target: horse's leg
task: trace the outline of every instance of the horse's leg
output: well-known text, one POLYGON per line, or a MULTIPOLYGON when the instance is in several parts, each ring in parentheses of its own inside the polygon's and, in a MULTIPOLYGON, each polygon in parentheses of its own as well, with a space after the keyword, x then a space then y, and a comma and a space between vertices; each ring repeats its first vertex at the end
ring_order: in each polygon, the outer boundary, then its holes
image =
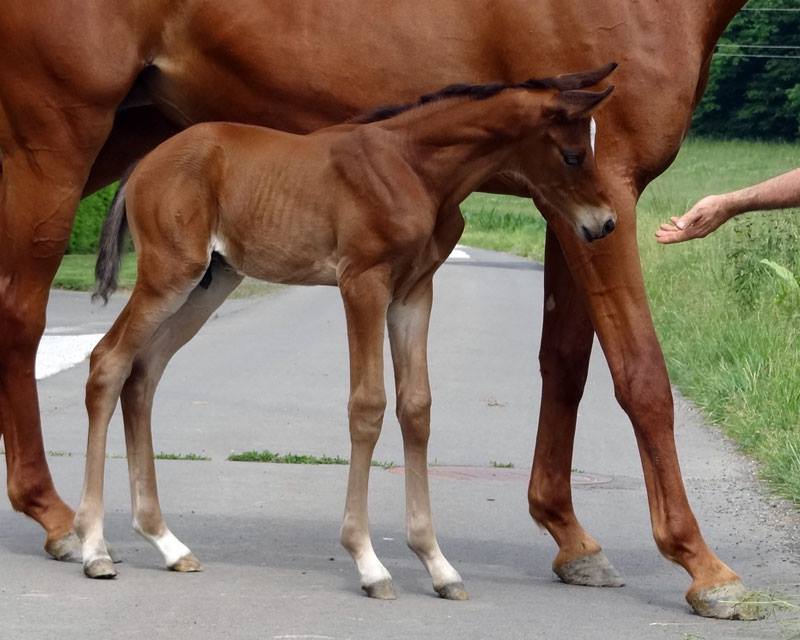
POLYGON ((460 576, 442 554, 435 535, 431 514, 427 469, 427 448, 430 430, 430 413, 431 399, 427 366, 427 339, 432 300, 432 281, 427 281, 410 294, 404 301, 396 300, 390 306, 388 312, 388 324, 395 375, 397 399, 397 416, 401 426, 404 446, 406 497, 406 524, 408 545, 422 561, 432 578, 435 591, 443 598, 455 600, 467 600, 468 596, 460 576))
POLYGON ((581 526, 574 512, 570 484, 574 438, 578 407, 584 389, 594 333, 582 293, 575 285, 554 232, 548 226, 545 254, 543 330, 539 357, 542 380, 542 394, 535 452, 529 491, 530 512, 534 519, 549 531, 558 545, 559 551, 553 563, 553 571, 566 583, 593 586, 623 586, 622 579, 604 555, 599 544, 581 526))
POLYGON ((348 278, 340 286, 346 314, 350 364, 350 393, 348 412, 351 443, 351 454, 345 510, 341 531, 341 542, 353 558, 360 576, 361 587, 370 598, 395 599, 391 576, 375 554, 369 533, 368 512, 368 482, 373 451, 380 433, 386 402, 383 372, 383 347, 387 308, 390 300, 385 274, 381 271, 373 270, 348 278))
MULTIPOLYGON (((14 130, 0 120, 0 142, 2 157, 0 177, 0 339, 0 428, 5 442, 8 494, 13 507, 38 521, 46 531, 45 550, 57 559, 78 559, 79 544, 72 531, 73 514, 56 493, 45 458, 34 372, 35 354, 45 323, 45 313, 50 285, 67 244, 74 215, 83 186, 94 158, 111 126, 114 111, 104 112, 98 108, 86 111, 80 119, 61 117, 55 103, 48 101, 46 110, 28 106, 24 117, 17 118, 14 130)), ((9 111, 13 106, 10 102, 4 105, 9 111)))
POLYGON ((148 265, 143 254, 139 263, 137 283, 130 299, 110 330, 93 351, 90 360, 90 372, 86 387, 86 405, 89 418, 89 427, 85 478, 81 501, 75 517, 75 529, 82 542, 84 572, 90 578, 110 578, 116 575, 103 535, 103 484, 107 429, 124 384, 131 373, 135 359, 150 343, 162 324, 181 307, 202 275, 205 266, 188 260, 184 265, 178 255, 175 260, 182 263, 179 268, 170 269, 166 262, 148 265), (186 273, 184 282, 177 274, 186 273))
POLYGON ((242 277, 229 268, 212 263, 211 282, 207 288, 196 287, 187 300, 177 312, 162 324, 149 345, 134 361, 132 371, 123 387, 121 396, 127 448, 134 529, 162 553, 167 568, 181 572, 202 570, 200 562, 170 531, 164 522, 159 504, 151 432, 151 418, 153 399, 159 381, 167 364, 174 354, 196 334, 211 315, 241 281, 242 277))
POLYGON ((694 581, 685 596, 696 612, 702 615, 725 618, 748 615, 735 605, 746 593, 738 576, 711 551, 704 540, 685 493, 676 451, 673 428, 673 404, 668 376, 649 310, 639 259, 636 237, 635 204, 632 194, 623 187, 612 195, 620 221, 616 232, 606 240, 592 245, 583 244, 564 221, 556 215, 549 216, 574 278, 584 292, 588 309, 610 368, 618 401, 632 421, 641 457, 655 541, 661 552, 687 570, 694 581))

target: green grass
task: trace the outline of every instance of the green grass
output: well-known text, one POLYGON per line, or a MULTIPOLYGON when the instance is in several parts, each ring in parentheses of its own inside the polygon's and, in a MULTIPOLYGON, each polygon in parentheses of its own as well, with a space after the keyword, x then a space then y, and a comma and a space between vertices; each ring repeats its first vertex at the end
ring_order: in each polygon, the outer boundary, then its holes
POLYGON ((332 457, 326 456, 302 455, 289 453, 285 454, 274 453, 268 450, 258 451, 252 450, 236 454, 232 454, 228 457, 228 461, 292 464, 327 465, 345 465, 350 464, 348 460, 338 456, 332 457))
POLYGON ((154 458, 160 460, 196 461, 210 461, 211 458, 200 454, 190 453, 170 453, 160 452, 154 455, 154 458))
MULTIPOLYGON (((331 457, 325 455, 319 456, 304 454, 281 454, 266 450, 258 451, 252 450, 239 453, 231 454, 228 458, 229 461, 289 464, 326 465, 345 465, 349 464, 349 460, 338 456, 331 457)), ((394 462, 373 460, 371 463, 372 466, 388 469, 395 466, 394 462)))
MULTIPOLYGON (((92 254, 69 254, 64 256, 53 283, 53 287, 72 290, 87 291, 94 289, 94 272, 96 256, 92 254)), ((131 288, 136 281, 136 264, 135 255, 129 254, 124 257, 120 273, 119 284, 120 288, 131 288)))
POLYGON ((514 464, 510 462, 505 462, 491 461, 490 466, 494 468, 514 468, 514 464))
MULTIPOLYGON (((706 239, 664 248, 652 238, 659 223, 683 212, 701 196, 742 187, 796 167, 800 153, 798 145, 688 140, 671 169, 651 185, 640 200, 637 223, 644 273, 654 318, 673 382, 703 410, 708 419, 721 427, 761 463, 762 474, 778 493, 800 504, 800 301, 784 286, 773 270, 760 262, 766 258, 800 275, 800 211, 745 216, 734 220, 706 239)), ((461 242, 542 259, 545 224, 529 204, 518 199, 479 194, 470 197, 463 207, 468 226, 461 242)))

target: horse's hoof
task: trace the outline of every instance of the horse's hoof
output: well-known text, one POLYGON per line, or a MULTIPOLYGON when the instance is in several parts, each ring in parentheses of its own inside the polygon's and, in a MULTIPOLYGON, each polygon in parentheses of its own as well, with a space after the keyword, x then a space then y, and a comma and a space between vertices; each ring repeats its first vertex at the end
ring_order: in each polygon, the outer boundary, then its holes
POLYGON ((709 588, 689 591, 686 595, 686 600, 698 615, 712 618, 738 620, 756 620, 766 617, 769 608, 758 602, 745 588, 739 579, 709 588))
POLYGON ((396 599, 396 596, 392 580, 390 579, 385 579, 368 585, 363 585, 362 588, 366 593, 368 597, 383 600, 392 600, 396 599))
POLYGON ((191 552, 181 558, 174 564, 169 567, 170 570, 178 572, 199 572, 203 570, 202 564, 200 562, 191 552))
POLYGON ((462 582, 454 582, 435 589, 439 596, 444 599, 459 601, 464 601, 469 600, 469 596, 462 582))
POLYGON ((581 557, 561 565, 554 565, 553 570, 562 581, 568 584, 599 587, 621 587, 625 584, 622 577, 609 561, 602 550, 589 555, 581 557))
POLYGON ((74 531, 71 531, 64 536, 60 538, 52 540, 47 540, 44 547, 46 552, 56 560, 66 562, 81 562, 82 557, 80 540, 74 531))
POLYGON ((115 578, 117 574, 113 566, 113 561, 109 558, 98 558, 84 565, 84 572, 87 577, 94 579, 111 579, 115 578))

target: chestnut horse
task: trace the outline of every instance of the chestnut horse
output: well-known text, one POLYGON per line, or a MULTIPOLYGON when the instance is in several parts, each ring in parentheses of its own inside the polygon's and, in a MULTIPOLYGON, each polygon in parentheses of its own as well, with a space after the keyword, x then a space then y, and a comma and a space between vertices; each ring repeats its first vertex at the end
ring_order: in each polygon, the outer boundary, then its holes
POLYGON ((98 265, 98 292, 104 299, 115 286, 125 223, 129 226, 139 258, 137 281, 127 305, 92 354, 86 397, 89 432, 84 489, 74 526, 82 541, 84 573, 93 579, 116 576, 103 536, 103 485, 107 427, 121 395, 123 409, 135 529, 160 551, 168 568, 179 571, 199 571, 199 560, 166 528, 158 502, 150 425, 153 396, 162 373, 172 355, 195 334, 245 275, 281 283, 339 285, 345 308, 350 356, 350 469, 341 540, 354 559, 363 589, 371 598, 395 598, 391 576, 375 554, 368 530, 367 493, 369 472, 386 405, 383 364, 384 328, 388 323, 406 468, 406 524, 408 544, 426 566, 440 597, 459 600, 468 598, 460 576, 441 553, 432 525, 427 478, 427 452, 431 400, 427 369, 427 340, 434 273, 451 252, 465 227, 458 204, 490 177, 505 172, 528 184, 559 209, 577 236, 591 243, 614 230, 615 217, 599 180, 593 155, 590 114, 611 92, 562 91, 558 88, 592 86, 614 68, 610 65, 596 72, 508 85, 454 86, 423 97, 417 105, 381 111, 363 124, 344 124, 303 136, 247 125, 227 123, 197 124, 165 142, 144 158, 121 187, 104 228, 98 265))
MULTIPOLYGON (((730 603, 745 592, 737 576, 707 547, 686 497, 675 449, 671 389, 647 304, 636 245, 635 206, 641 192, 675 157, 703 88, 716 40, 746 0, 495 0, 490 6, 479 0, 381 2, 298 0, 292 2, 165 0, 66 2, 13 0, 4 4, 0 25, 0 419, 6 454, 11 505, 39 521, 47 532, 45 549, 57 558, 76 557, 80 545, 71 530, 73 513, 57 496, 45 460, 34 376, 35 353, 43 328, 49 286, 65 248, 79 198, 118 178, 126 167, 178 129, 203 120, 233 120, 302 133, 342 121, 378 104, 405 101, 452 82, 508 82, 595 67, 610 59, 622 62, 615 99, 598 117, 598 158, 621 228, 605 243, 585 246, 564 224, 552 203, 534 198, 549 223, 545 255, 545 309, 541 351, 542 397, 529 499, 531 516, 551 533, 560 548, 552 566, 564 582, 590 585, 621 584, 597 542, 580 524, 573 509, 569 479, 577 409, 584 388, 594 331, 598 335, 614 380, 616 397, 632 421, 641 457, 655 540, 662 553, 685 568, 693 578, 686 598, 699 614, 723 617, 738 615, 730 603)), ((527 184, 504 181, 483 188, 529 196, 527 184)))

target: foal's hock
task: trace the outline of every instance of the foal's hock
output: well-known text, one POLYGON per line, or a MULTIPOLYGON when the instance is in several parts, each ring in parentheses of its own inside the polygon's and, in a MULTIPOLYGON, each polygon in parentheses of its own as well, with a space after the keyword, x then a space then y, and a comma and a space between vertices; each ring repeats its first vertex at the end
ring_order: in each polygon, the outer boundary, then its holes
POLYGON ((354 558, 363 589, 374 598, 394 598, 391 576, 374 553, 368 529, 366 483, 386 404, 383 380, 383 342, 387 326, 395 369, 398 416, 405 444, 408 543, 430 572, 435 590, 444 598, 466 599, 461 578, 439 549, 431 519, 426 467, 430 412, 426 349, 433 275, 457 242, 464 225, 458 205, 469 194, 498 173, 509 173, 528 184, 533 196, 559 208, 582 240, 598 240, 613 230, 616 221, 595 165, 591 113, 611 93, 579 90, 605 78, 613 69, 611 65, 570 79, 531 80, 517 85, 458 85, 424 97, 418 103, 387 108, 353 122, 301 136, 250 126, 223 123, 195 125, 164 143, 143 159, 120 189, 104 228, 98 265, 98 294, 105 298, 114 288, 123 230, 127 222, 139 257, 137 283, 125 308, 92 354, 86 399, 90 425, 85 484, 75 524, 82 541, 84 570, 88 577, 107 578, 116 575, 103 535, 103 476, 108 423, 121 396, 128 452, 134 527, 161 552, 170 570, 199 571, 200 561, 165 527, 158 501, 150 428, 152 401, 159 380, 171 356, 195 334, 245 275, 278 283, 339 285, 347 319, 351 389, 348 410, 352 449, 341 541, 354 558))

